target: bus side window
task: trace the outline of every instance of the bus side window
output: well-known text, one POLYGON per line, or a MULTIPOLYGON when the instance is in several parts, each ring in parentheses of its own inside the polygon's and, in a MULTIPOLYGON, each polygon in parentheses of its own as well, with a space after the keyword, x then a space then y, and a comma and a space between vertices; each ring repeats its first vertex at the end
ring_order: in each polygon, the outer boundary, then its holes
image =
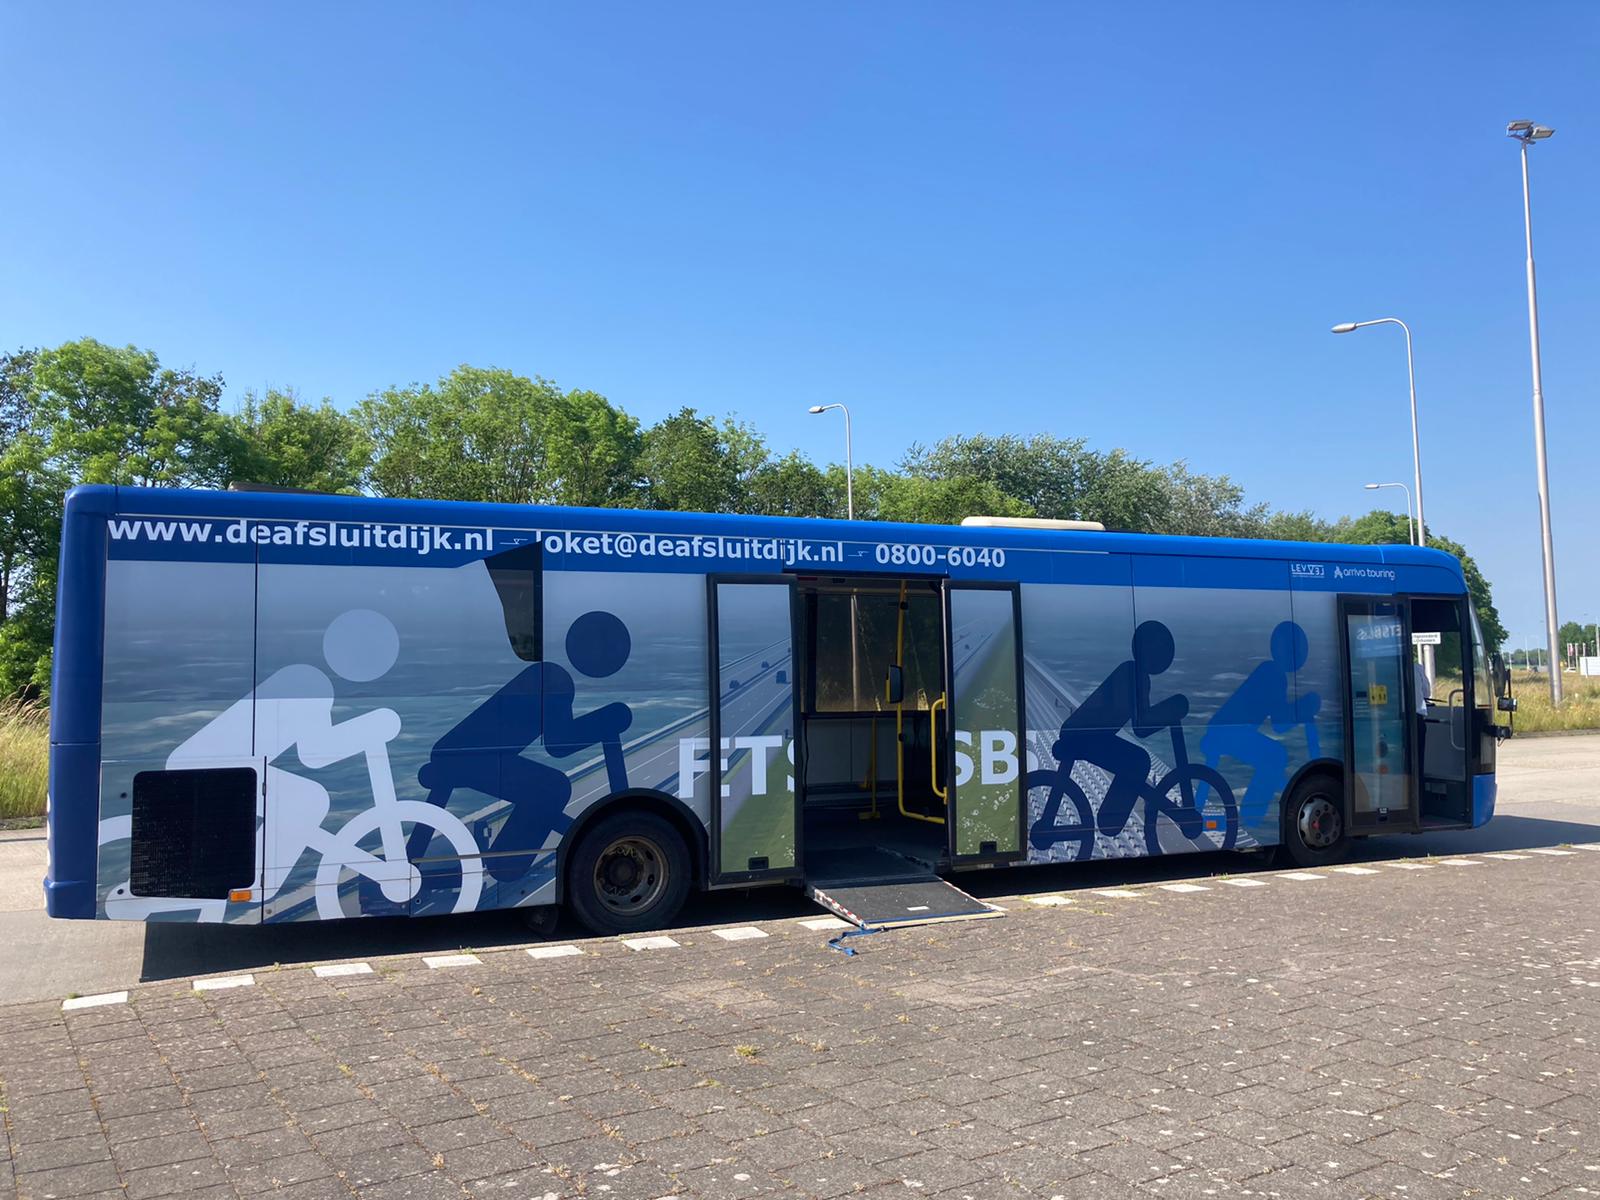
POLYGON ((507 634, 513 652, 524 662, 542 661, 542 546, 538 543, 527 543, 493 555, 484 560, 501 602, 507 634))

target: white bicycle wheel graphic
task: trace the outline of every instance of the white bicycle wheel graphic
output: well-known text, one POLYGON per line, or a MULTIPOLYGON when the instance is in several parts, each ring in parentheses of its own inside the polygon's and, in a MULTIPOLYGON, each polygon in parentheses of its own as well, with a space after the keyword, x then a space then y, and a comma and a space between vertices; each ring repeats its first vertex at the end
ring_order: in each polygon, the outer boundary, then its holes
POLYGON ((324 846, 314 885, 318 916, 327 921, 346 917, 338 890, 345 871, 391 885, 386 893, 403 877, 405 895, 414 898, 421 885, 420 874, 410 862, 392 863, 360 848, 359 842, 378 831, 385 820, 401 825, 432 827, 449 842, 459 860, 461 880, 451 913, 474 912, 482 894, 483 868, 478 845, 465 825, 444 809, 424 801, 408 800, 363 810, 346 823, 324 846))

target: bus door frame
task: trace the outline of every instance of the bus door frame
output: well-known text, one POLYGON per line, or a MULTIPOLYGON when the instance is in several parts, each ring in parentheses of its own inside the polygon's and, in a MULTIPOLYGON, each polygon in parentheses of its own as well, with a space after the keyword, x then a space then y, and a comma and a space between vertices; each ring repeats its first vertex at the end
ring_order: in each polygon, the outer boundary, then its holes
POLYGON ((706 777, 709 781, 708 876, 711 887, 763 882, 799 880, 803 878, 804 778, 804 739, 800 736, 803 698, 800 676, 801 650, 797 634, 804 627, 796 576, 788 572, 767 574, 728 573, 707 575, 708 763, 706 777), (793 831, 795 852, 793 865, 762 870, 725 870, 722 861, 722 733, 718 588, 722 585, 782 586, 787 589, 789 604, 790 662, 789 675, 794 753, 793 831))
MULTIPOLYGON (((948 795, 946 803, 947 855, 954 866, 1007 865, 1027 859, 1028 801, 1025 778, 1027 772, 1026 693, 1024 674, 1021 587, 1018 581, 956 580, 944 577, 941 588, 944 630, 944 727, 942 734, 945 749, 940 761, 948 795), (1018 818, 1016 850, 991 853, 957 854, 957 841, 960 798, 955 757, 955 708, 956 702, 952 595, 956 591, 1002 591, 1011 594, 1015 661, 1016 711, 1018 818)), ((974 775, 979 770, 978 745, 973 746, 974 775)), ((975 737, 982 731, 970 730, 975 737)))
MULTIPOLYGON (((1458 645, 1461 658, 1462 682, 1456 692, 1460 697, 1461 712, 1460 727, 1464 745, 1456 746, 1453 739, 1456 726, 1453 716, 1446 724, 1452 747, 1460 752, 1462 761, 1462 780, 1456 782, 1462 784, 1467 815, 1459 827, 1470 827, 1473 782, 1481 756, 1476 736, 1475 687, 1470 597, 1465 593, 1410 592, 1404 595, 1407 605, 1407 629, 1411 634, 1411 603, 1418 600, 1447 603, 1453 606, 1456 612, 1458 645)), ((1415 793, 1416 824, 1418 829, 1435 829, 1456 823, 1427 818, 1422 810, 1422 789, 1427 769, 1424 761, 1415 773, 1415 793)))
POLYGON ((1339 593, 1336 600, 1340 653, 1339 665, 1341 693, 1345 717, 1342 732, 1346 828, 1353 834, 1389 832, 1414 832, 1419 829, 1421 764, 1416 762, 1414 671, 1410 660, 1411 638, 1410 594, 1339 593), (1388 604, 1396 606, 1401 624, 1401 642, 1404 666, 1400 673, 1403 711, 1404 751, 1408 777, 1407 808, 1399 817, 1391 810, 1386 818, 1357 819, 1356 800, 1358 781, 1355 760, 1355 699, 1348 617, 1354 607, 1388 604))

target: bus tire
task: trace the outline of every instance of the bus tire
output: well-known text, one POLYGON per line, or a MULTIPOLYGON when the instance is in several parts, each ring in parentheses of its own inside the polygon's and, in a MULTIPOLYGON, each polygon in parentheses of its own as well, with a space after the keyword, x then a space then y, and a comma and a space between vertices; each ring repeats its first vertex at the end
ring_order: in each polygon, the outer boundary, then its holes
POLYGON ((585 831, 568 864, 567 903, 580 922, 596 934, 605 935, 639 932, 668 926, 681 910, 690 890, 692 868, 689 852, 680 834, 669 821, 653 813, 629 809, 600 819, 585 831))
POLYGON ((1306 776, 1284 799, 1280 856, 1290 864, 1302 868, 1325 867, 1341 861, 1348 853, 1350 840, 1344 814, 1344 795, 1341 778, 1332 772, 1316 771, 1306 776))

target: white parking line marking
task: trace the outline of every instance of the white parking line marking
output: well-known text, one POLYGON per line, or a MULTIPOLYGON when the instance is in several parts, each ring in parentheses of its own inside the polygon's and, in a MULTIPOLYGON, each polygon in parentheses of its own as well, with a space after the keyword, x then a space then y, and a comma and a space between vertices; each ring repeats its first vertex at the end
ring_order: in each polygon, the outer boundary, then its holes
POLYGON ((1219 880, 1219 882, 1231 886, 1244 888, 1266 886, 1266 881, 1247 877, 1229 878, 1219 880))
POLYGON ((443 969, 477 965, 481 962, 477 955, 469 953, 461 953, 451 955, 425 956, 423 960, 430 969, 443 969))
POLYGON ((1330 870, 1343 873, 1355 875, 1370 875, 1379 873, 1377 870, 1367 867, 1346 865, 1344 866, 1336 866, 1329 868, 1330 870))
POLYGON ((678 948, 680 944, 671 937, 662 935, 633 939, 625 939, 622 944, 635 951, 644 951, 662 949, 678 948))
POLYGON ((567 944, 560 945, 531 947, 526 951, 529 956, 536 959, 547 959, 582 955, 583 951, 578 946, 567 944))
POLYGON ((1459 866, 1476 866, 1482 864, 1475 860, 1462 858, 1449 858, 1437 860, 1440 865, 1459 866))
POLYGON ((1139 896, 1139 892, 1127 889, 1102 889, 1095 890, 1093 894, 1110 898, 1135 898, 1139 896))
POLYGON ((202 979, 198 979, 193 982, 193 990, 200 991, 229 989, 254 985, 253 975, 248 975, 202 979))
POLYGON ((1027 898, 1030 903, 1039 906, 1064 906, 1072 904, 1072 900, 1064 896, 1056 895, 1044 895, 1040 896, 1032 896, 1027 898))
POLYGON ((1568 850, 1552 848, 1528 848, 1528 853, 1555 856, 1571 856, 1574 852, 1568 850))
POLYGON ((316 977, 327 978, 369 974, 373 973, 372 968, 364 962, 317 966, 312 969, 316 977))
POLYGON ((1310 872, 1286 872, 1280 874, 1280 878, 1299 881, 1317 881, 1324 880, 1327 876, 1310 872))
POLYGON ((1529 855, 1516 853, 1502 852, 1496 852, 1494 853, 1485 853, 1482 857, 1511 861, 1523 861, 1527 859, 1529 855))
POLYGON ((1600 842, 1592 842, 1590 843, 1579 843, 1573 844, 1573 848, 1577 850, 1600 851, 1600 842))
POLYGON ((1386 864, 1389 866, 1398 869, 1413 870, 1432 869, 1432 864, 1404 861, 1396 861, 1386 864))
POLYGON ((1189 883, 1173 883, 1159 885, 1162 889, 1180 893, 1201 892, 1211 890, 1205 886, 1189 883))
POLYGON ((736 941, 760 939, 770 936, 764 931, 752 926, 713 930, 714 934, 726 941, 736 941))
POLYGON ((116 1004, 127 1003, 129 994, 126 990, 112 993, 76 997, 64 1000, 62 1004, 63 1011, 70 1011, 116 1004))
POLYGON ((850 923, 836 917, 808 918, 800 921, 802 927, 816 931, 829 931, 853 928, 850 923))

